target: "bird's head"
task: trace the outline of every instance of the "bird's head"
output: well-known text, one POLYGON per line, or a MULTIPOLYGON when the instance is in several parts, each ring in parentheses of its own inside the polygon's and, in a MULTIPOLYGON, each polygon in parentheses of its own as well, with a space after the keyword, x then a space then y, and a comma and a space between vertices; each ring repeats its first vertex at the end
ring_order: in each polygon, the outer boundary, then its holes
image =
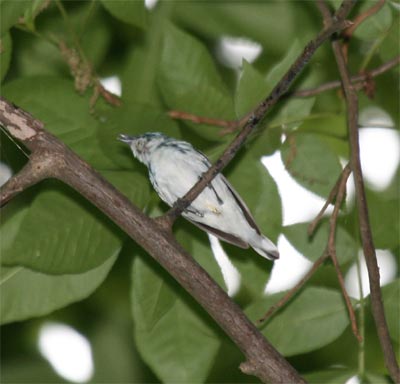
POLYGON ((132 136, 121 134, 118 136, 118 140, 128 144, 130 147, 134 156, 141 162, 148 166, 150 161, 151 156, 154 150, 162 143, 169 139, 168 137, 161 133, 157 132, 152 132, 136 136, 132 136))

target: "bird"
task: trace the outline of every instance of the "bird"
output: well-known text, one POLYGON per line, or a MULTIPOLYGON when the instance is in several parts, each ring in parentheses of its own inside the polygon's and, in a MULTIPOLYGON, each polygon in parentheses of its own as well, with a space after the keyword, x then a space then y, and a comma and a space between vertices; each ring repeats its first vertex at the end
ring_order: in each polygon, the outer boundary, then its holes
MULTIPOLYGON (((215 236, 224 241, 245 249, 251 247, 259 254, 267 259, 274 260, 279 259, 279 252, 274 243, 262 234, 246 204, 226 178, 220 172, 182 213, 183 217, 201 229, 215 236)), ((162 200, 171 208, 177 200, 185 195, 211 166, 209 159, 189 143, 169 137, 159 132, 148 132, 134 137, 123 133, 118 136, 119 140, 129 145, 134 157, 147 167, 151 184, 162 200)))

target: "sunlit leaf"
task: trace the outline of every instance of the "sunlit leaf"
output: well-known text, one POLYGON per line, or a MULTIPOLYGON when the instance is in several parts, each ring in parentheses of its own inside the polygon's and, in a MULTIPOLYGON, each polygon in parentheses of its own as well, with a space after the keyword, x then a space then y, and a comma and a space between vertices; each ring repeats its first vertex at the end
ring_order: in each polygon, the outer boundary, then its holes
MULTIPOLYGON (((283 233, 294 247, 305 257, 311 261, 315 261, 322 256, 328 244, 329 226, 328 222, 325 221, 320 224, 311 238, 307 232, 309 223, 304 223, 296 224, 284 227, 283 233)), ((336 234, 335 239, 337 259, 341 263, 345 263, 357 257, 358 248, 355 240, 339 225, 336 228, 336 234)))
MULTIPOLYGON (((291 356, 312 351, 328 344, 339 337, 347 327, 349 323, 345 305, 340 293, 336 291, 323 288, 309 287, 297 295, 289 305, 278 313, 263 327, 262 332, 279 351, 286 356, 291 356)), ((261 318, 271 304, 275 303, 278 299, 266 298, 253 303, 246 311, 252 320, 256 320, 261 318)))
POLYGON ((283 145, 281 153, 282 160, 286 168, 291 175, 299 184, 323 197, 327 196, 333 187, 341 171, 341 167, 337 156, 326 143, 322 141, 317 135, 306 134, 290 135, 283 145))

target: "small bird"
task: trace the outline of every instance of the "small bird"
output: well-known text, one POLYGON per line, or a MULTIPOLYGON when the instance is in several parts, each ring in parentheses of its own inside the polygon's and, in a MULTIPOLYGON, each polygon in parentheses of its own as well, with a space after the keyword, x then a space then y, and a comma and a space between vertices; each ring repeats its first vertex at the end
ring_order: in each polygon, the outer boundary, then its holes
MULTIPOLYGON (((182 215, 191 222, 203 230, 210 233, 227 242, 242 248, 251 247, 262 256, 272 260, 279 259, 278 249, 267 237, 263 236, 248 208, 242 199, 229 182, 222 174, 218 174, 212 181, 188 207, 183 211, 182 215)), ((135 158, 148 167, 150 182, 162 200, 170 206, 173 206, 177 199, 184 196, 212 165, 206 156, 197 150, 188 142, 180 141, 157 132, 150 132, 137 136, 132 136, 120 134, 118 139, 129 145, 135 158)))

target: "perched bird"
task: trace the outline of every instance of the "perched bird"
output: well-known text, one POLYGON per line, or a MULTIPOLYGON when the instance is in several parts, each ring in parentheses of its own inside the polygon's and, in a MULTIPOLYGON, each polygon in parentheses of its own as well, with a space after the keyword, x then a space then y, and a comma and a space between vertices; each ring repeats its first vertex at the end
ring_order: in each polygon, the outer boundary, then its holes
MULTIPOLYGON (((254 219, 245 203, 232 186, 222 174, 218 174, 212 181, 184 211, 182 215, 203 230, 210 233, 227 242, 242 248, 252 247, 257 253, 271 260, 280 258, 277 248, 269 239, 262 235, 254 219)), ((164 134, 151 132, 137 136, 119 135, 118 139, 129 145, 134 156, 141 162, 148 167, 150 180, 154 188, 162 200, 172 207, 177 199, 184 196, 199 179, 203 173, 207 171, 211 165, 207 157, 196 149, 189 143, 165 136, 164 134)))

